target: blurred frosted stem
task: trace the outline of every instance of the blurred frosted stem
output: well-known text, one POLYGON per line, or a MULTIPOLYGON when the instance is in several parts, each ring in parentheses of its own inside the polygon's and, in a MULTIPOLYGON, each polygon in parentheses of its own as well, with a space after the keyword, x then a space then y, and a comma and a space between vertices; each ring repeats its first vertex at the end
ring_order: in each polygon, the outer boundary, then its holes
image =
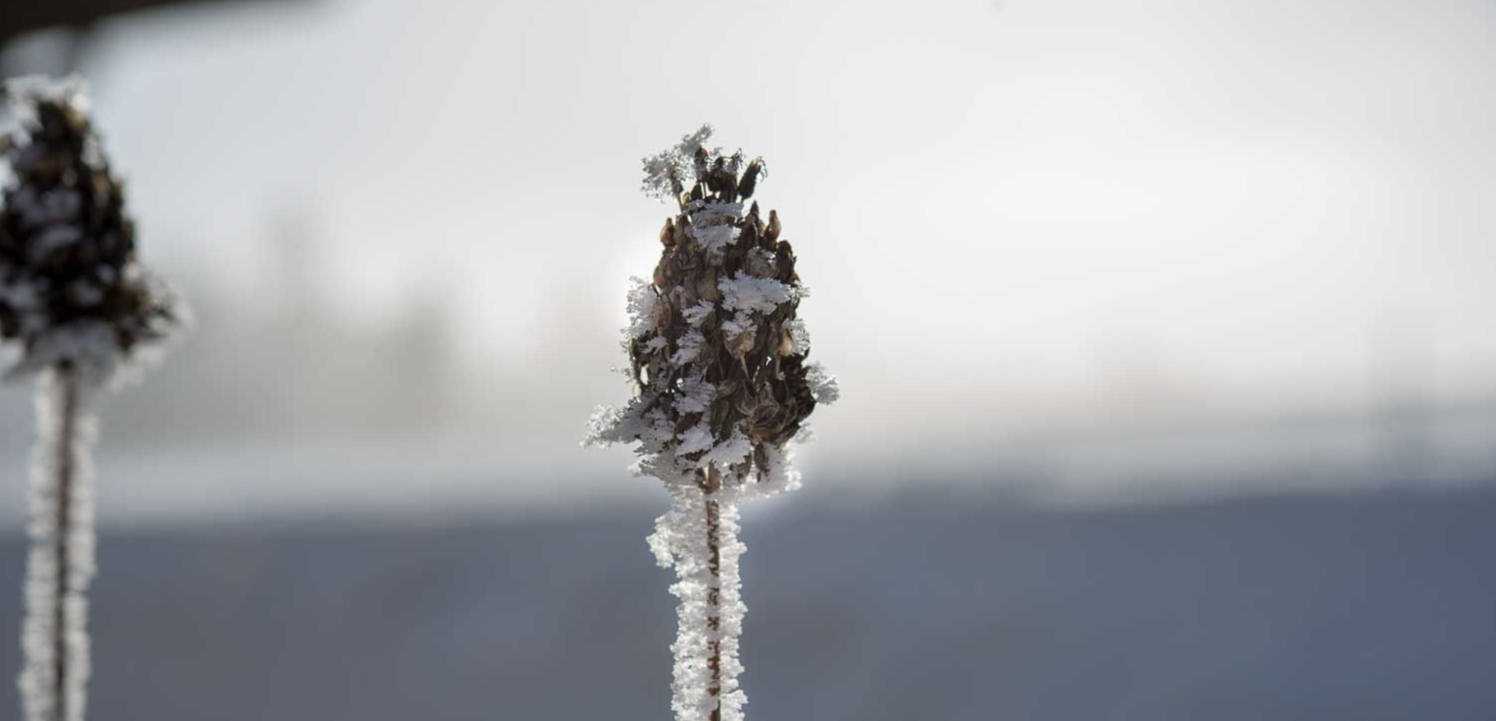
POLYGON ((700 476, 699 483, 705 496, 706 536, 709 558, 708 566, 711 577, 707 595, 707 620, 709 631, 706 635, 708 646, 707 666, 711 676, 707 691, 714 705, 709 721, 721 721, 721 679, 722 675, 721 634, 721 563, 720 514, 718 502, 711 497, 722 487, 720 475, 713 463, 706 473, 700 476))
POLYGON ((22 628, 23 668, 18 682, 26 721, 82 721, 89 652, 86 631, 87 602, 84 595, 94 570, 93 516, 88 459, 93 423, 87 411, 83 381, 70 362, 64 361, 52 367, 41 379, 37 391, 37 443, 33 458, 30 521, 31 546, 25 587, 26 615, 22 628))
POLYGON ((54 537, 58 567, 53 613, 54 690, 57 706, 56 716, 60 721, 67 718, 67 656, 66 631, 68 627, 66 602, 69 593, 70 569, 70 551, 69 542, 72 529, 71 509, 73 493, 74 467, 72 450, 76 433, 77 393, 76 379, 69 365, 65 363, 58 366, 54 391, 58 396, 57 405, 61 416, 59 433, 50 452, 55 460, 55 471, 53 483, 58 499, 55 515, 56 530, 54 537))

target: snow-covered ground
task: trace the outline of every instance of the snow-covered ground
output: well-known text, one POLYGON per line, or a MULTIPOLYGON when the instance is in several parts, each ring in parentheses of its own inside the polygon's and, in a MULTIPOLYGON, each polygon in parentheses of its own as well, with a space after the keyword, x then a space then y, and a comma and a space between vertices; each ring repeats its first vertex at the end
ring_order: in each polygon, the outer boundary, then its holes
MULTIPOLYGON (((1038 509, 973 493, 924 490, 849 508, 824 496, 788 497, 750 509, 744 521, 747 624, 743 648, 750 719, 959 719, 1225 721, 1368 719, 1485 720, 1496 705, 1496 576, 1496 487, 1474 485, 1459 489, 1326 493, 1103 509, 1038 509)), ((667 717, 675 600, 665 592, 671 573, 656 568, 644 543, 659 505, 626 503, 573 515, 460 526, 241 525, 105 532, 95 596, 94 717, 116 721, 156 719, 394 721, 413 719, 657 719, 667 717)), ((0 588, 17 588, 23 555, 18 534, 0 540, 0 588)), ((14 625, 0 623, 0 669, 17 667, 14 625)), ((0 618, 18 618, 18 595, 0 593, 0 618)))

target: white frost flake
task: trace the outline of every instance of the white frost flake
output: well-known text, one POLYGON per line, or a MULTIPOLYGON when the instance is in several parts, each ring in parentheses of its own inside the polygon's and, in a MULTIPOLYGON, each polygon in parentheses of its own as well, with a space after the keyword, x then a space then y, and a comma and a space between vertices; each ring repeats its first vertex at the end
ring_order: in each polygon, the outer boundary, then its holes
POLYGON ((769 278, 755 278, 739 270, 732 279, 723 278, 719 283, 719 288, 724 296, 723 305, 730 310, 741 310, 757 311, 766 313, 773 312, 777 306, 788 301, 793 297, 791 289, 779 281, 769 278))
POLYGON ((705 336, 698 330, 693 329, 680 338, 677 350, 670 362, 678 366, 683 366, 692 362, 698 356, 701 346, 705 344, 705 336))
POLYGON ((749 333, 748 344, 752 342, 754 328, 750 314, 745 310, 740 310, 734 315, 733 319, 725 322, 721 325, 725 338, 729 341, 734 341, 743 333, 749 333))
POLYGON ((639 338, 655 329, 655 317, 658 301, 658 297, 651 285, 638 277, 630 277, 631 286, 627 296, 627 309, 630 323, 625 333, 631 338, 639 338))
POLYGON ((744 204, 739 202, 719 202, 715 200, 697 200, 687 204, 686 211, 692 218, 694 222, 705 224, 714 224, 741 219, 744 209, 744 204))
POLYGON ((802 319, 796 318, 786 323, 786 327, 789 333, 792 346, 792 352, 801 355, 806 354, 810 349, 810 337, 806 325, 802 319))
POLYGON ((716 387, 711 383, 704 380, 701 375, 697 374, 683 381, 675 406, 678 411, 683 414, 702 413, 706 411, 714 400, 716 395, 716 387))
POLYGON ((836 376, 829 374, 819 362, 813 362, 806 366, 807 375, 806 380, 817 403, 829 405, 835 403, 839 398, 840 393, 836 376))
POLYGON ((727 469, 743 462, 752 453, 752 442, 740 431, 735 431, 730 439, 715 446, 699 460, 698 465, 704 469, 714 462, 719 469, 727 469))
POLYGON ((656 155, 644 158, 645 179, 642 187, 646 195, 662 200, 670 199, 677 192, 676 185, 687 186, 694 182, 693 156, 710 138, 713 133, 712 125, 705 124, 696 131, 683 137, 680 143, 656 155))
POLYGON ((708 301, 701 301, 693 306, 685 309, 681 312, 689 325, 693 327, 700 327, 706 316, 710 314, 714 309, 714 305, 708 301))
POLYGON ((740 229, 733 225, 721 225, 697 226, 693 225, 688 228, 688 234, 698 242, 701 246, 709 251, 720 251, 727 245, 735 243, 741 233, 740 229))
POLYGON ((707 423, 704 419, 701 423, 688 429, 679 436, 680 444, 676 449, 676 454, 682 456, 706 450, 712 447, 716 439, 707 423))

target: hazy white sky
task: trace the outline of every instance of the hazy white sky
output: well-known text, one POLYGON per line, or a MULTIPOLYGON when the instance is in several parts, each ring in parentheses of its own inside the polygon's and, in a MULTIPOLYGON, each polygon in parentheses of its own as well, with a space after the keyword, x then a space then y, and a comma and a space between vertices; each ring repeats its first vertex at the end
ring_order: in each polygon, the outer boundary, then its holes
MULTIPOLYGON (((1357 477, 1358 466, 1390 452, 1377 422, 1305 427, 1236 421, 1293 413, 1353 413, 1407 393, 1460 401, 1496 399, 1496 202, 1496 6, 1484 1, 936 0, 929 2, 496 2, 492 0, 333 0, 235 5, 142 15, 104 25, 83 62, 110 152, 127 175, 146 255, 191 287, 220 294, 202 322, 229 325, 305 302, 284 278, 288 258, 319 283, 319 301, 349 322, 380 327, 417 299, 444 299, 466 362, 503 394, 503 419, 401 439, 337 439, 291 431, 162 449, 104 445, 108 518, 366 504, 409 512, 546 498, 559 504, 654 489, 623 477, 626 451, 581 453, 576 444, 593 405, 625 400, 617 341, 628 275, 649 275, 666 209, 639 194, 639 160, 709 120, 723 144, 767 157, 772 173, 757 197, 781 213, 813 296, 803 307, 818 356, 842 377, 843 401, 815 415, 818 439, 802 457, 812 486, 877 477, 901 487, 948 475, 1043 483, 1048 494, 1086 498, 1156 487, 1227 488, 1242 463, 1267 463, 1290 485, 1357 477), (1165 432, 1115 435, 1143 424, 1165 432)), ((1488 467, 1496 418, 1439 415, 1439 452, 1488 467)), ((274 352, 208 372, 226 383, 276 384, 274 352)))
POLYGON ((638 159, 710 119, 724 144, 767 157, 772 172, 759 198, 781 212, 814 296, 804 307, 820 355, 848 385, 845 407, 825 414, 822 437, 833 445, 907 433, 907 417, 929 432, 964 432, 978 440, 994 422, 1033 415, 1306 402, 1361 403, 1388 353, 1429 355, 1436 390, 1452 397, 1496 390, 1496 244, 1496 138, 1496 7, 1486 2, 1128 2, 938 0, 931 2, 549 2, 350 0, 143 16, 108 26, 82 69, 95 80, 98 112, 119 165, 127 170, 150 254, 255 303, 277 293, 263 240, 290 214, 325 242, 304 252, 326 281, 326 299, 361 322, 380 322, 416 289, 449 294, 472 359, 527 382, 564 415, 624 396, 613 375, 626 276, 648 274, 665 209, 638 194, 638 159), (562 369, 569 377, 535 380, 535 368, 562 369))

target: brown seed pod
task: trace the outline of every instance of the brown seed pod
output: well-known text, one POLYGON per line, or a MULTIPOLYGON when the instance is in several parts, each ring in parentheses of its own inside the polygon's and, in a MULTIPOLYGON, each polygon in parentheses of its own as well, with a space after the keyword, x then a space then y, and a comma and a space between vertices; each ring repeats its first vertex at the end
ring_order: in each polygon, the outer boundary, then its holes
POLYGON ((668 217, 662 230, 659 237, 662 244, 667 248, 672 246, 676 243, 675 234, 675 226, 672 219, 668 217))
POLYGON ((756 158, 748 164, 739 181, 737 189, 738 196, 743 199, 751 198, 755 190, 760 176, 766 174, 763 158, 756 158))

